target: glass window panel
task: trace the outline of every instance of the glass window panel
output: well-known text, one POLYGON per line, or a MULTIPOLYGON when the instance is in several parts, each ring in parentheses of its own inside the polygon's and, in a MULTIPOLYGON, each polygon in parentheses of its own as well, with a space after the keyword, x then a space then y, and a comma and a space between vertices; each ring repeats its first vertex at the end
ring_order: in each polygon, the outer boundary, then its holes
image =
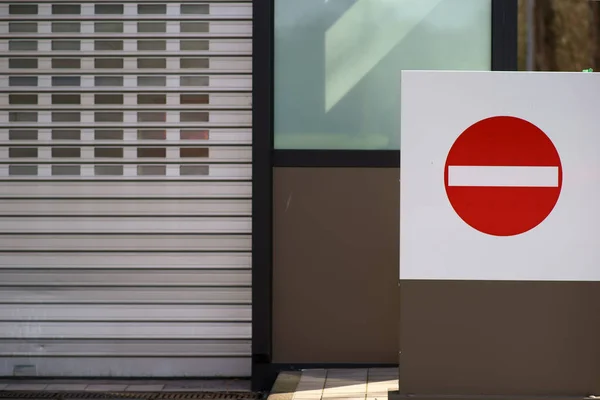
POLYGON ((204 33, 209 32, 209 23, 203 22, 181 22, 180 25, 180 32, 185 33, 204 33))
POLYGON ((16 112, 9 112, 9 121, 12 122, 37 122, 38 120, 38 113, 36 112, 14 111, 16 112))
POLYGON ((148 129, 141 129, 143 130, 138 130, 137 135, 138 140, 166 140, 166 131, 164 130, 148 129))
POLYGON ((198 14, 202 15, 209 14, 210 10, 208 4, 182 4, 181 7, 181 14, 198 14))
POLYGON ((51 133, 52 139, 53 140, 80 140, 81 135, 81 131, 80 130, 72 129, 53 129, 51 133))
POLYGON ((166 95, 164 94, 138 94, 137 97, 137 103, 141 105, 142 104, 166 104, 166 95))
POLYGON ((119 129, 97 129, 94 133, 95 140, 123 140, 123 136, 124 134, 123 130, 119 129))
POLYGON ((121 22, 96 22, 94 25, 94 29, 96 33, 122 33, 124 29, 123 27, 123 23, 121 22))
POLYGON ((79 40, 53 40, 52 43, 52 50, 57 51, 79 51, 81 45, 79 40))
POLYGON ((123 77, 121 76, 96 76, 95 79, 95 86, 116 86, 118 87, 123 86, 123 77))
POLYGON ((137 64, 138 68, 147 68, 162 69, 166 68, 166 59, 164 58, 141 58, 137 60, 137 64))
POLYGON ((53 76, 52 79, 52 86, 80 86, 80 81, 81 77, 79 76, 53 76))
POLYGON ((52 104, 75 104, 77 105, 81 103, 80 95, 78 94, 53 94, 52 97, 52 104))
POLYGON ((38 138, 38 133, 37 129, 10 129, 9 132, 9 140, 15 141, 16 140, 37 140, 38 138))
POLYGON ((10 165, 9 168, 9 175, 14 176, 36 176, 37 174, 37 169, 38 169, 37 165, 10 165))
POLYGON ((123 41, 121 40, 95 40, 94 43, 94 49, 97 51, 122 51, 123 49, 123 41))
POLYGON ((180 140, 208 140, 209 138, 209 131, 207 130, 201 130, 191 129, 189 130, 181 130, 180 133, 180 140))
POLYGON ((51 62, 52 64, 52 68, 59 69, 80 69, 81 67, 81 59, 65 58, 53 58, 51 62))
POLYGON ((38 59, 34 58, 14 58, 9 59, 9 68, 14 69, 37 69, 38 67, 38 59))
POLYGON ((138 40, 137 42, 137 46, 138 50, 143 51, 151 51, 166 50, 166 40, 138 40))
POLYGON ((51 170, 52 175, 55 176, 79 176, 81 167, 78 165, 52 165, 51 170))
POLYGON ((209 148, 204 147, 200 148, 199 148, 183 147, 185 148, 180 148, 180 157, 183 158, 204 158, 209 157, 209 148))
POLYGON ((119 176, 123 175, 123 166, 121 165, 97 165, 94 167, 95 175, 98 176, 119 176))
POLYGON ((137 174, 140 176, 162 176, 166 175, 166 166, 164 165, 139 165, 137 168, 137 174))
POLYGON ((108 104, 123 104, 123 102, 124 98, 122 94, 96 94, 94 99, 94 103, 97 105, 108 104))
POLYGON ((166 84, 166 77, 164 76, 143 76, 137 78, 138 84, 138 86, 165 86, 166 84))
POLYGON ((38 154, 38 148, 36 147, 15 147, 13 148, 9 148, 9 158, 37 158, 38 154))
POLYGON ((75 15, 77 15, 81 13, 81 5, 77 4, 56 4, 52 5, 52 14, 75 15))
POLYGON ((209 95, 207 94, 181 94, 180 97, 180 104, 208 104, 209 102, 209 95))
POLYGON ((9 86, 37 86, 38 82, 38 77, 36 76, 20 76, 18 77, 12 76, 10 77, 9 78, 9 86))
POLYGON ((37 51, 38 47, 38 42, 35 40, 9 40, 9 50, 12 51, 37 51))
POLYGON ((164 22, 138 22, 137 27, 139 33, 162 33, 166 32, 166 23, 164 22))
POLYGON ((38 98, 37 94, 9 94, 9 104, 19 104, 34 105, 38 104, 38 98))
POLYGON ((36 33, 37 31, 37 22, 10 22, 9 25, 9 32, 12 33, 36 33))
POLYGON ((275 147, 279 149, 399 149, 400 71, 413 69, 474 70, 491 70, 491 0, 419 0, 391 1, 387 0, 319 1, 275 0, 274 31, 274 123, 275 147))
POLYGON ((162 147, 141 147, 137 149, 137 157, 140 158, 165 158, 166 156, 166 148, 162 147))
POLYGON ((52 122, 80 122, 81 118, 80 113, 78 112, 52 112, 52 122))
POLYGON ((122 14, 124 9, 123 4, 96 4, 95 7, 95 14, 103 15, 107 14, 111 14, 115 15, 122 14))
POLYGON ((184 69, 188 69, 195 68, 205 69, 209 68, 209 59, 207 58, 184 58, 180 59, 180 68, 184 69))
POLYGON ((209 166, 207 165, 181 165, 180 168, 180 175, 183 176, 201 176, 199 175, 205 176, 209 175, 209 166))
POLYGON ((96 147, 94 150, 94 157, 99 158, 123 158, 123 148, 119 147, 96 147))
POLYGON ((185 51, 203 51, 209 50, 209 41, 205 40, 180 40, 180 50, 185 51))
POLYGON ((36 15, 38 12, 38 6, 35 4, 10 4, 9 7, 9 14, 12 15, 21 15, 25 14, 36 15))
POLYGON ((166 4, 139 4, 138 7, 138 14, 142 15, 149 14, 166 14, 166 4))
POLYGON ((121 58, 96 58, 95 61, 95 68, 106 69, 122 69, 124 65, 124 60, 121 58))
POLYGON ((208 122, 209 120, 209 113, 205 112, 181 112, 180 115, 180 122, 208 122))
POLYGON ((81 29, 80 23, 76 22, 53 22, 52 25, 52 32, 55 33, 78 33, 82 30, 81 29))
POLYGON ((94 117, 94 121, 97 122, 122 122, 123 120, 123 113, 121 112, 95 112, 94 117))
POLYGON ((51 151, 52 157, 55 158, 80 158, 81 154, 81 149, 78 147, 53 147, 51 151))

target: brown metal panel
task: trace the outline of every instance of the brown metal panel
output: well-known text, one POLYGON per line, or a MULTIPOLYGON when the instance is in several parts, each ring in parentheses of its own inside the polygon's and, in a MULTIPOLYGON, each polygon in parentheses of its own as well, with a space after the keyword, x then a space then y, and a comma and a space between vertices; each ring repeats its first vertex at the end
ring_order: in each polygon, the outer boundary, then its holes
POLYGON ((398 313, 399 203, 399 168, 274 168, 273 216, 273 257, 273 363, 396 363, 398 358, 398 313))
POLYGON ((401 317, 400 340, 402 352, 400 362, 401 393, 483 395, 560 395, 581 396, 600 393, 600 282, 502 282, 480 281, 401 281, 401 317))

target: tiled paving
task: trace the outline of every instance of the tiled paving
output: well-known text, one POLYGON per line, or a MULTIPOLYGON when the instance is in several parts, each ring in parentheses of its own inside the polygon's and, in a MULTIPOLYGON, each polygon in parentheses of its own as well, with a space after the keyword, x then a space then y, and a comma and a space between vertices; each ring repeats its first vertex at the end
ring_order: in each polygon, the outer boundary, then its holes
POLYGON ((169 380, 161 381, 151 380, 131 381, 117 380, 115 381, 105 380, 20 380, 16 381, 4 380, 0 380, 0 391, 96 391, 119 392, 127 391, 138 392, 201 392, 205 391, 218 392, 232 391, 241 392, 250 392, 251 385, 249 380, 169 380))
POLYGON ((389 390, 398 390, 398 370, 394 368, 386 368, 380 369, 374 368, 372 369, 340 369, 318 370, 306 370, 301 373, 299 381, 290 399, 294 400, 387 400, 389 390))

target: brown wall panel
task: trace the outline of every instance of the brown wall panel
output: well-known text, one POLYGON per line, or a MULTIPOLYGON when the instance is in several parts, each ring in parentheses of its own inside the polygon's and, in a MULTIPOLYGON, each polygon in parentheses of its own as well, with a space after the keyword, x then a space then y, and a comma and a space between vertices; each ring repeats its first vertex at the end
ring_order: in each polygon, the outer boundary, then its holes
POLYGON ((583 395, 600 393, 600 282, 509 282, 487 281, 401 281, 401 319, 400 338, 402 351, 400 367, 401 390, 405 393, 431 394, 496 395, 583 395))
POLYGON ((397 363, 399 299, 398 281, 399 235, 399 169, 393 168, 274 168, 273 251, 273 361, 277 363, 397 363))

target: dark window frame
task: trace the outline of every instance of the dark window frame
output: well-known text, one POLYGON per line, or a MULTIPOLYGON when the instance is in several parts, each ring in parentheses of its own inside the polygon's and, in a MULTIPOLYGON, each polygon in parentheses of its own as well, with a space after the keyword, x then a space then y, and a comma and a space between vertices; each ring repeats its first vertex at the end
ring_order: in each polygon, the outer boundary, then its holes
MULTIPOLYGON (((400 168, 400 150, 274 150, 273 143, 274 31, 274 0, 253 0, 253 7, 253 124, 253 139, 252 238, 252 385, 254 390, 269 390, 279 370, 300 368, 305 366, 286 364, 273 364, 272 349, 273 336, 272 329, 272 235, 272 171, 274 167, 345 167, 400 168)), ((491 57, 492 71, 517 71, 517 0, 492 0, 492 30, 491 57)))

